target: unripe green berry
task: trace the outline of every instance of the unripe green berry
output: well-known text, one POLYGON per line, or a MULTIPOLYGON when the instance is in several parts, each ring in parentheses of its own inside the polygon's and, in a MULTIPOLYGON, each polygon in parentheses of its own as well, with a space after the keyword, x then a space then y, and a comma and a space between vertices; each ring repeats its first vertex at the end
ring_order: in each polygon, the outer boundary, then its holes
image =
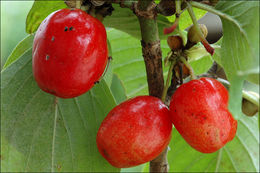
MULTIPOLYGON (((199 35, 199 32, 198 34, 195 26, 194 24, 189 30, 188 33, 188 41, 192 43, 197 43, 201 41, 201 39, 199 35)), ((203 24, 199 24, 199 27, 201 30, 204 38, 206 38, 206 37, 208 33, 207 27, 203 24)))

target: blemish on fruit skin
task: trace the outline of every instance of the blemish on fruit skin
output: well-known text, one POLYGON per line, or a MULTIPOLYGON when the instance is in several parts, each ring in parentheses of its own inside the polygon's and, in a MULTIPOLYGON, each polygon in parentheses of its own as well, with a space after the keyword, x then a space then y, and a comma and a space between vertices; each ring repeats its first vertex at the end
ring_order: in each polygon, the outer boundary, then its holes
MULTIPOLYGON (((46 88, 45 90, 49 93, 53 94, 54 95, 57 93, 53 90, 46 88)), ((55 99, 57 99, 56 97, 55 99)), ((55 101, 56 103, 56 100, 55 101)))
POLYGON ((98 84, 99 82, 100 81, 95 81, 94 84, 98 84))
POLYGON ((55 39, 54 35, 53 37, 52 35, 51 41, 53 42, 55 39))
POLYGON ((68 27, 66 26, 64 30, 65 32, 68 31, 68 27))
POLYGON ((104 148, 103 150, 102 150, 104 155, 108 158, 110 157, 110 156, 104 148))
POLYGON ((48 55, 46 55, 46 60, 49 60, 50 56, 48 55))
POLYGON ((70 27, 69 30, 72 31, 73 29, 73 27, 70 27))

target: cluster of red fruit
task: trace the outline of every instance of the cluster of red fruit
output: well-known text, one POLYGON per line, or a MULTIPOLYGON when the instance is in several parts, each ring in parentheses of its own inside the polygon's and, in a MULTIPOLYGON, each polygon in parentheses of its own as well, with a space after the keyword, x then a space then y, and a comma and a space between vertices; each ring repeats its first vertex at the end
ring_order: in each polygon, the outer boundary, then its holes
MULTIPOLYGON (((139 96, 124 102, 117 106, 109 113, 100 126, 96 139, 98 148, 103 157, 109 161, 113 166, 121 168, 135 166, 150 161, 159 155, 167 146, 171 140, 172 124, 189 144, 198 151, 205 153, 215 152, 222 147, 228 142, 234 138, 237 127, 237 123, 229 112, 227 107, 228 101, 228 92, 224 86, 216 80, 208 78, 202 78, 198 80, 193 80, 180 86, 173 95, 170 104, 170 110, 160 99, 150 96, 139 96)), ((33 68, 34 76, 40 88, 47 92, 63 98, 70 98, 78 96, 88 91, 101 76, 107 64, 107 53, 106 32, 102 23, 80 10, 63 9, 53 13, 44 20, 36 33, 33 48, 33 68)))
POLYGON ((206 78, 202 78, 198 80, 193 80, 180 86, 173 95, 170 104, 170 110, 157 98, 150 96, 139 96, 124 102, 114 108, 103 121, 97 135, 97 142, 98 148, 103 157, 107 159, 113 166, 121 168, 135 166, 152 160, 160 154, 170 142, 171 137, 172 123, 177 130, 191 147, 203 153, 212 153, 222 148, 225 144, 233 139, 236 133, 237 125, 237 121, 234 120, 227 107, 228 103, 228 92, 224 86, 215 79, 206 78))

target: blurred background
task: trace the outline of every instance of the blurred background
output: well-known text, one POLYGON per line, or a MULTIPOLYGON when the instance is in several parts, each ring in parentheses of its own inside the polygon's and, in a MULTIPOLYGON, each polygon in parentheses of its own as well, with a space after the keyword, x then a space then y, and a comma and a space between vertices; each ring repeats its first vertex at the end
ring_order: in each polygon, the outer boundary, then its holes
POLYGON ((32 6, 33 2, 34 1, 1 1, 1 70, 8 56, 16 45, 20 41, 27 35, 28 35, 25 31, 25 26, 26 18, 27 14, 32 6))

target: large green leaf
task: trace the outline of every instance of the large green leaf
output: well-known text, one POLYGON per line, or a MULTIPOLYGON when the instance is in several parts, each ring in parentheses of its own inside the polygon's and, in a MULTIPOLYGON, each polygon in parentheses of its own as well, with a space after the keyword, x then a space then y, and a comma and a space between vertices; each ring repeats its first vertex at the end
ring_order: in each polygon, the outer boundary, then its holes
MULTIPOLYGON (((220 58, 216 59, 223 67, 231 84, 230 90, 229 109, 237 119, 239 114, 241 116, 241 105, 242 95, 241 93, 243 85, 243 81, 251 75, 251 79, 253 79, 253 76, 259 76, 259 1, 220 1, 215 8, 224 14, 221 18, 223 25, 223 36, 220 54, 220 58)), ((259 77, 254 77, 257 79, 259 77)))
POLYGON ((6 172, 56 172, 60 171, 65 172, 88 172, 103 171, 116 172, 120 170, 109 165, 107 161, 99 154, 96 145, 96 134, 100 124, 106 115, 116 104, 107 85, 103 80, 87 93, 79 97, 72 99, 60 99, 55 97, 40 90, 33 78, 32 72, 31 55, 31 51, 28 51, 1 72, 1 78, 1 166, 1 171, 6 172))
MULTIPOLYGON (((187 10, 186 10, 181 14, 180 19, 179 25, 180 29, 184 30, 185 29, 191 25, 193 24, 193 23, 187 10)), ((206 13, 207 11, 202 10, 198 9, 194 9, 194 13, 195 13, 197 19, 199 19, 203 17, 206 13)), ((174 22, 175 18, 175 15, 171 16, 167 18, 172 22, 174 22)))
MULTIPOLYGON (((134 13, 133 12, 133 11, 127 8, 122 8, 117 4, 113 4, 114 10, 111 16, 107 16, 103 22, 106 27, 116 28, 117 29, 125 32, 139 39, 141 39, 140 25, 138 19, 134 13)), ((166 37, 167 36, 163 35, 163 28, 171 26, 171 22, 165 17, 161 15, 158 15, 157 20, 160 37, 161 39, 165 39, 166 37)))
MULTIPOLYGON (((140 40, 133 37, 125 33, 115 29, 110 29, 107 33, 112 47, 113 55, 113 70, 118 76, 122 81, 122 82, 125 87, 127 96, 131 97, 139 95, 146 95, 148 90, 148 86, 147 85, 145 67, 142 55, 142 50, 140 40)), ((163 56, 165 56, 169 50, 166 41, 162 41, 163 56)), ((165 72, 168 70, 166 68, 165 72)))
POLYGON ((67 7, 63 0, 36 0, 33 5, 30 11, 27 16, 26 23, 26 32, 30 34, 35 32, 43 20, 51 13, 57 10, 67 7))
POLYGON ((238 122, 238 126, 237 133, 234 139, 230 142, 224 147, 215 153, 207 154, 200 153, 189 146, 177 131, 178 130, 174 129, 172 139, 170 145, 170 150, 168 154, 168 159, 170 166, 170 172, 259 172, 259 140, 258 121, 258 117, 249 118, 244 115, 238 122))
MULTIPOLYGON (((118 76, 122 81, 125 87, 127 96, 131 97, 139 95, 144 95, 148 94, 148 88, 146 79, 146 75, 145 66, 142 55, 142 50, 140 40, 137 39, 123 32, 119 31, 115 29, 110 29, 107 33, 112 47, 113 53, 113 70, 118 76)), ((211 65, 212 61, 210 57, 206 54, 205 56, 195 59, 191 63, 192 67, 196 74, 205 73, 211 65)), ((161 44, 163 56, 164 58, 170 50, 165 40, 162 40, 161 44)), ((168 68, 164 68, 164 75, 166 78, 168 68)))
POLYGON ((34 37, 33 35, 28 35, 28 36, 18 43, 18 45, 17 45, 9 56, 4 66, 2 67, 5 68, 17 59, 23 54, 27 51, 32 48, 32 45, 34 37))
POLYGON ((121 80, 119 78, 116 74, 113 74, 112 83, 110 87, 112 93, 117 103, 118 104, 119 104, 127 99, 126 92, 121 80))
MULTIPOLYGON (((187 54, 189 62, 193 69, 194 69, 195 75, 199 75, 204 73, 207 72, 212 65, 213 64, 213 60, 211 56, 206 50, 202 44, 199 44, 193 47, 188 50, 185 51, 186 55, 187 54)), ((216 45, 212 45, 215 49, 216 51, 220 49, 220 46, 216 45)), ((213 54, 216 55, 216 54, 217 53, 213 54)))
MULTIPOLYGON (((105 26, 118 29, 119 30, 123 31, 139 39, 141 39, 140 27, 139 22, 136 16, 130 9, 126 8, 122 8, 118 5, 116 4, 112 4, 115 9, 112 14, 112 16, 109 16, 105 18, 104 22, 105 26)), ((164 35, 163 34, 163 29, 172 25, 173 20, 174 22, 174 17, 168 17, 168 18, 159 14, 157 17, 157 20, 160 38, 162 39, 166 39, 168 37, 164 35)), ((184 29, 190 25, 192 24, 190 17, 187 12, 184 12, 181 16, 180 29, 184 29)), ((202 17, 206 12, 207 11, 200 10, 196 10, 195 12, 198 19, 202 17)))

